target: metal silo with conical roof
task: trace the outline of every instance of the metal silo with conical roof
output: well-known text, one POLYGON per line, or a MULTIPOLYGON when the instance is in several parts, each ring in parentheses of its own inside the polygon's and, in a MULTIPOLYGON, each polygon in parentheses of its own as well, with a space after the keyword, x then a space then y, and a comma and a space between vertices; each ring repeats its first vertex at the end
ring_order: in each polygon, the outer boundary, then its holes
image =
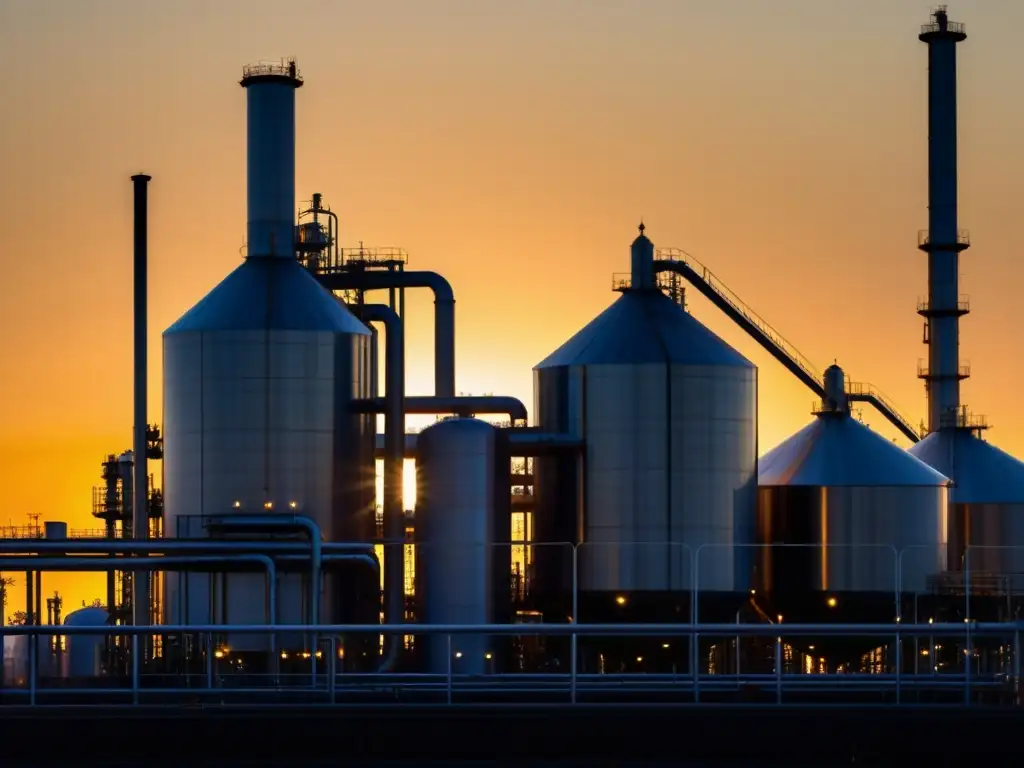
MULTIPOLYGON (((373 530, 373 418, 353 413, 351 399, 369 396, 370 332, 294 258, 294 94, 301 82, 293 62, 246 68, 242 83, 248 95, 248 252, 246 260, 164 333, 165 531, 169 537, 207 536, 209 519, 237 514, 297 513, 315 520, 325 540, 368 540, 373 530)), ((211 589, 212 575, 192 574, 166 579, 166 617, 174 623, 265 623, 265 583, 262 575, 230 574, 211 589)), ((280 575, 278 623, 305 624, 310 610, 301 575, 280 575)), ((233 637, 233 652, 254 644, 265 649, 269 638, 233 637)), ((319 619, 330 622, 332 588, 329 580, 319 619)))
MULTIPOLYGON (((931 592, 931 581, 946 569, 946 518, 949 481, 946 477, 853 418, 846 399, 844 374, 837 365, 825 372, 826 397, 812 422, 759 459, 759 521, 758 603, 793 622, 889 622, 902 615, 910 620, 925 607, 920 600, 931 592)), ((864 644, 819 642, 834 652, 860 649, 864 644)))
MULTIPOLYGON (((750 587, 756 505, 757 429, 757 368, 658 290, 653 273, 654 245, 642 232, 632 245, 632 275, 628 285, 619 285, 622 296, 535 368, 536 418, 541 429, 579 437, 586 446, 580 455, 537 458, 535 541, 578 543, 578 621, 690 620, 695 555, 699 551, 700 621, 731 619, 750 587)), ((552 616, 571 614, 572 565, 563 548, 537 546, 534 593, 552 616)))

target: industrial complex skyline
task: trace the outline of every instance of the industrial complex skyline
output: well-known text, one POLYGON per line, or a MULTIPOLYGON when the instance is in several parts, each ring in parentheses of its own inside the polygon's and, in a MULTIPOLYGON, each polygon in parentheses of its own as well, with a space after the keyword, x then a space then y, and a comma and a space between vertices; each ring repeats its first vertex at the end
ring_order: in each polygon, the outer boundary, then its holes
MULTIPOLYGON (((822 370, 836 358, 853 379, 878 385, 916 425, 926 414, 917 361, 925 356, 916 301, 926 295, 926 256, 916 249, 918 230, 927 227, 926 54, 914 36, 931 3, 911 2, 839 2, 751 2, 676 2, 444 3, 323 4, 317 25, 285 29, 286 8, 260 2, 209 7, 188 2, 142 9, 127 3, 12 2, 0 11, 0 48, 11 62, 33 62, 3 85, 7 102, 23 105, 5 121, 0 195, 5 203, 2 358, 8 361, 0 388, 0 442, 7 523, 24 524, 26 512, 93 528, 89 494, 105 454, 131 446, 131 216, 126 174, 141 169, 153 173, 150 258, 150 349, 158 351, 161 332, 238 262, 245 229, 244 97, 230 83, 243 61, 293 53, 315 82, 298 113, 297 199, 322 191, 341 219, 341 244, 405 247, 414 266, 442 271, 452 283, 458 304, 457 390, 509 394, 532 404, 531 369, 612 300, 611 273, 628 271, 629 244, 641 214, 655 245, 690 251, 822 370)), ((970 27, 971 41, 960 55, 960 221, 975 245, 961 259, 961 292, 970 295, 972 312, 961 328, 961 359, 973 367, 961 399, 995 424, 987 439, 1016 455, 1024 455, 1024 418, 1011 389, 1023 366, 1008 344, 1018 331, 1015 203, 1023 191, 1024 154, 1014 142, 1024 118, 1019 100, 1024 74, 1011 33, 1024 19, 1024 5, 964 0, 950 10, 970 27)), ((803 385, 693 290, 687 292, 691 312, 758 366, 760 454, 810 421, 811 397, 803 385)), ((431 299, 409 295, 407 353, 409 395, 432 391, 431 299)), ((100 578, 48 576, 73 605, 101 594, 100 578)), ((161 422, 161 361, 154 351, 150 367, 150 421, 161 422)), ((864 421, 906 445, 879 415, 865 407, 864 421)))

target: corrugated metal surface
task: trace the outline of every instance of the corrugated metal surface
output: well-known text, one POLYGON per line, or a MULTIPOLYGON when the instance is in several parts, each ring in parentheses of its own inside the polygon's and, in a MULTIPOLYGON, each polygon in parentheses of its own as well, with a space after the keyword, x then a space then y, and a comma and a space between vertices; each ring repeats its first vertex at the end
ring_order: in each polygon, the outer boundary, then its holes
MULTIPOLYGON (((416 557, 416 591, 418 619, 425 624, 486 624, 494 621, 495 594, 494 563, 497 558, 509 558, 507 546, 496 552, 496 428, 478 419, 454 419, 436 423, 419 434, 417 446, 417 505, 415 519, 416 557)), ((493 652, 488 637, 461 634, 450 639, 442 636, 423 636, 419 640, 425 650, 428 671, 443 675, 451 668, 455 673, 478 674, 487 671, 486 654, 493 652)), ((505 588, 506 600, 511 588, 505 588)))
MULTIPOLYGON (((244 263, 164 334, 165 530, 168 536, 205 536, 202 517, 230 514, 237 500, 243 513, 260 512, 268 500, 276 511, 295 511, 315 519, 327 540, 353 540, 373 535, 373 417, 352 414, 348 402, 369 395, 370 332, 294 260, 253 258, 244 263)), ((210 590, 211 577, 205 574, 186 574, 184 602, 186 622, 264 622, 264 578, 259 574, 233 574, 227 577, 228 591, 210 590)), ((306 599, 298 575, 281 576, 280 622, 302 623, 306 599)), ((166 579, 166 615, 178 617, 178 577, 166 579)), ((333 598, 329 580, 324 605, 331 606, 333 598)), ((231 641, 241 651, 241 637, 231 641)))
POLYGON ((947 478, 855 419, 845 414, 823 414, 759 459, 759 486, 785 485, 794 486, 850 487, 859 486, 941 486, 947 484, 947 478))
MULTIPOLYGON (((657 290, 628 292, 534 369, 538 426, 546 430, 576 436, 585 442, 584 456, 537 459, 537 540, 554 542, 583 541, 578 555, 581 591, 655 591, 691 589, 694 552, 706 545, 698 577, 702 590, 733 592, 748 588, 753 550, 733 548, 732 544, 753 542, 756 507, 757 368, 657 290)), ((551 548, 536 549, 538 577, 547 588, 564 590, 568 571, 551 548)))

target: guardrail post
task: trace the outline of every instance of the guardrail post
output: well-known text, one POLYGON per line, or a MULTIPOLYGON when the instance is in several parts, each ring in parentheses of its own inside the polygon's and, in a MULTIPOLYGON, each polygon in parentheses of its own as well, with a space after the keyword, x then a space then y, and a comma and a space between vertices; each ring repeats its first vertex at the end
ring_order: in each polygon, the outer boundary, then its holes
POLYGON ((329 702, 333 706, 336 702, 336 686, 337 664, 337 640, 336 636, 330 636, 328 640, 329 651, 330 657, 328 661, 327 668, 329 676, 328 682, 329 702))
POLYGON ((30 633, 27 637, 29 644, 29 702, 30 706, 36 706, 36 701, 37 677, 38 673, 38 638, 34 633, 30 633))
POLYGON ((139 701, 140 674, 139 663, 139 634, 133 634, 131 646, 132 666, 132 696, 133 704, 138 705, 139 701))
POLYGON ((446 634, 447 652, 447 675, 446 686, 447 704, 452 705, 452 676, 453 678, 452 665, 453 652, 452 645, 452 637, 451 633, 446 634))
POLYGON ((895 635, 895 685, 896 705, 900 704, 901 700, 901 683, 902 661, 902 637, 898 628, 895 635))
POLYGON ((777 636, 775 646, 775 664, 776 686, 776 698, 777 704, 782 704, 782 662, 783 658, 782 651, 782 643, 781 636, 777 636))
MULTIPOLYGON (((578 650, 577 640, 578 636, 576 632, 573 632, 570 639, 570 702, 575 705, 577 685, 576 672, 578 664, 577 654, 578 650)), ((579 624, 578 609, 578 552, 577 545, 572 544, 572 620, 574 624, 579 624)))
POLYGON ((206 663, 207 689, 211 691, 214 687, 213 683, 214 679, 213 665, 214 659, 214 652, 212 640, 212 633, 203 633, 205 649, 206 663))

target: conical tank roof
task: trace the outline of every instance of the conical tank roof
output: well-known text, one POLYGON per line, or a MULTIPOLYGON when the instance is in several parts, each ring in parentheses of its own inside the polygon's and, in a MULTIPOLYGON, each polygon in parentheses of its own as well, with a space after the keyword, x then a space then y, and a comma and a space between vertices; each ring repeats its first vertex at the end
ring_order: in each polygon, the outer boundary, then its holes
POLYGON ((951 502, 963 504, 1024 504, 1024 463, 965 429, 944 429, 932 433, 909 450, 911 454, 952 479, 951 502))
POLYGON ((332 293, 327 290, 301 265, 293 259, 275 258, 249 258, 233 271, 164 333, 169 334, 203 331, 257 330, 262 329, 305 331, 327 331, 352 334, 370 334, 368 328, 352 315, 332 293))
POLYGON ((536 366, 535 370, 565 366, 664 363, 687 365, 730 366, 754 368, 753 364, 658 290, 625 291, 622 296, 555 351, 536 366))
POLYGON ((759 459, 759 486, 874 487, 913 487, 946 485, 949 481, 945 476, 845 413, 825 413, 759 459))

